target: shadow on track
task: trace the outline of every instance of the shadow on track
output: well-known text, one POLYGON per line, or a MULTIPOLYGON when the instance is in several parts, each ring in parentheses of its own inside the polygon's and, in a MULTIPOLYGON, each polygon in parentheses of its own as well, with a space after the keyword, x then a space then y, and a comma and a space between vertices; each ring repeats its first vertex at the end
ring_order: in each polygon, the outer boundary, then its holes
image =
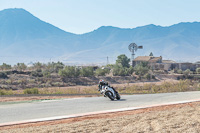
POLYGON ((114 100, 117 101, 126 101, 126 99, 121 99, 119 100, 114 100))

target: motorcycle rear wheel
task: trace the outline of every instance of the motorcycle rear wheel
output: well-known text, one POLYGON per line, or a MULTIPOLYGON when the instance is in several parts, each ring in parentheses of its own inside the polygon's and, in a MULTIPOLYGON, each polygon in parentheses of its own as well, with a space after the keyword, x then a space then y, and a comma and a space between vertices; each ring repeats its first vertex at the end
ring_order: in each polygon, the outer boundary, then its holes
POLYGON ((120 100, 121 97, 120 96, 118 92, 116 94, 116 99, 119 100, 120 100))

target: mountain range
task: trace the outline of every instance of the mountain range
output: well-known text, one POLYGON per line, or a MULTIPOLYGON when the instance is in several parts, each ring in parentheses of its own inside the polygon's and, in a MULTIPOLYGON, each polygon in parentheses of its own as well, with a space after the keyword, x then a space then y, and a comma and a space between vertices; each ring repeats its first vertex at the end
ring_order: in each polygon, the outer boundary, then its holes
POLYGON ((103 26, 91 32, 83 34, 75 34, 67 32, 37 18, 27 11, 19 8, 15 8, 11 9, 7 9, 0 11, 0 65, 4 62, 11 64, 19 62, 26 62, 24 63, 40 61, 42 62, 55 61, 61 61, 70 64, 85 64, 90 63, 100 64, 107 63, 107 56, 110 63, 113 63, 118 55, 125 54, 129 57, 131 57, 131 53, 128 49, 128 45, 134 41, 137 45, 142 45, 144 49, 140 49, 136 52, 136 56, 149 55, 151 51, 156 56, 161 56, 165 59, 169 59, 177 61, 185 61, 194 62, 200 60, 200 22, 184 22, 165 27, 154 25, 153 24, 134 28, 121 28, 110 26, 103 26))

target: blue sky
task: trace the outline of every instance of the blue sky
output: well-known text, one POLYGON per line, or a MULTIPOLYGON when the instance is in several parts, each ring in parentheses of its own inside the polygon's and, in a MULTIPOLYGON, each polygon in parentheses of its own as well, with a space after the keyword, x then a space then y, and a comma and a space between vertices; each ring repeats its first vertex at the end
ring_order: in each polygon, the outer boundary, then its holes
POLYGON ((163 26, 167 26, 181 22, 187 22, 200 21, 200 0, 0 0, 0 10, 11 8, 23 8, 42 20, 50 23, 66 31, 79 34, 89 32, 94 30, 101 26, 114 26, 124 28, 134 28, 140 26, 151 24, 154 24, 163 26))

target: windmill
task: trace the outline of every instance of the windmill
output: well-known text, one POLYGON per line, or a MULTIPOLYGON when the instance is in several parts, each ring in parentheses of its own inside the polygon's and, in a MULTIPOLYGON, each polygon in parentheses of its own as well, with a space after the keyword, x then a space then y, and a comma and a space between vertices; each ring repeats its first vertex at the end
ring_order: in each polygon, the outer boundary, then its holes
POLYGON ((129 51, 132 53, 131 56, 131 60, 133 61, 135 53, 137 50, 138 49, 143 49, 143 46, 137 46, 137 44, 133 43, 131 43, 128 47, 129 51))

